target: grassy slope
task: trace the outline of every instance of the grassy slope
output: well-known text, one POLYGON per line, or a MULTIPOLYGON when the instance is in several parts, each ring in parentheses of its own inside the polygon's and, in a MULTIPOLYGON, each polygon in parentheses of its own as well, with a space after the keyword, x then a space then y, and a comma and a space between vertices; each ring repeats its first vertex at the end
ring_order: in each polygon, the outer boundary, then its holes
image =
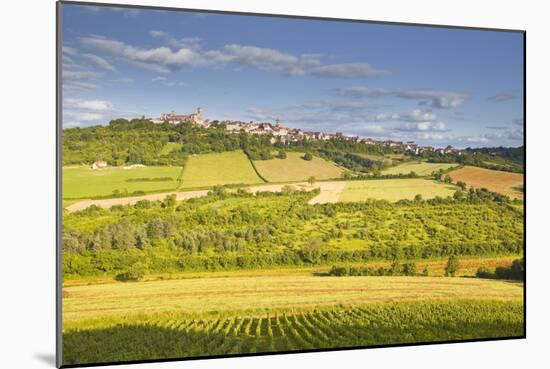
POLYGON ((447 169, 458 165, 451 163, 430 163, 424 162, 420 163, 416 162, 410 162, 387 169, 382 172, 382 174, 408 174, 413 170, 417 175, 424 176, 430 175, 431 173, 440 169, 447 169))
POLYGON ((63 198, 81 198, 111 195, 114 190, 118 190, 122 192, 126 190, 130 193, 134 191, 158 191, 163 190, 170 191, 175 189, 177 185, 177 179, 181 172, 181 167, 171 166, 161 166, 141 167, 129 169, 124 169, 120 167, 113 167, 94 170, 86 166, 77 167, 63 168, 63 198), (126 182, 127 179, 134 178, 159 178, 162 177, 172 177, 173 181, 126 182))
POLYGON ((183 171, 182 184, 181 188, 189 188, 229 184, 254 184, 263 182, 256 174, 250 162, 244 153, 239 151, 219 153, 205 154, 190 157, 187 162, 183 171))
POLYGON ((397 201, 401 199, 413 199, 416 194, 421 194, 425 200, 437 196, 446 197, 452 195, 456 190, 455 186, 443 184, 435 181, 415 178, 413 179, 370 180, 362 181, 348 181, 340 197, 339 201, 346 202, 362 201, 370 198, 375 199, 381 199, 391 201, 397 201))
POLYGON ((340 178, 343 172, 343 170, 332 163, 321 158, 314 156, 310 162, 302 159, 303 153, 287 152, 287 159, 280 159, 276 158, 269 160, 263 160, 253 161, 260 174, 270 182, 278 182, 306 180, 312 176, 318 179, 340 178))
POLYGON ((513 198, 523 198, 523 193, 512 188, 512 187, 524 184, 523 183, 523 175, 518 173, 514 173, 492 170, 469 166, 465 167, 450 173, 451 178, 455 181, 464 181, 468 186, 472 186, 476 188, 484 187, 492 191, 498 192, 509 196, 513 198))

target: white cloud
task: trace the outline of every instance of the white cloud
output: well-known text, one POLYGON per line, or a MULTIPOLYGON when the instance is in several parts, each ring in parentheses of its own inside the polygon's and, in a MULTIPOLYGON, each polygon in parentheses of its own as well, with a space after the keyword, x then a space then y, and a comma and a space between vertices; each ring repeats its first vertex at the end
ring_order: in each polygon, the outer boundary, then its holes
POLYGON ((145 49, 131 46, 123 42, 109 39, 97 36, 89 36, 81 38, 81 42, 84 46, 115 55, 137 63, 141 65, 148 65, 156 68, 154 69, 164 72, 180 69, 183 65, 199 65, 205 62, 199 53, 189 48, 184 48, 174 51, 167 47, 161 47, 150 49, 145 49))
POLYGON ((466 96, 461 93, 451 91, 447 91, 424 89, 411 89, 407 90, 403 89, 374 89, 362 86, 354 86, 356 87, 351 87, 335 89, 334 92, 339 95, 343 96, 359 98, 364 97, 378 97, 387 96, 406 99, 418 100, 419 105, 429 106, 433 108, 444 109, 454 108, 458 107, 464 103, 466 96))
POLYGON ((97 78, 101 75, 100 74, 90 71, 83 71, 67 70, 63 70, 62 74, 62 78, 68 80, 92 80, 97 78))
POLYGON ((425 121, 421 122, 407 123, 394 128, 399 131, 412 132, 421 132, 442 131, 447 131, 444 123, 439 121, 435 122, 431 121, 425 121))
POLYGON ((99 56, 92 54, 82 54, 82 58, 83 57, 91 64, 100 68, 111 71, 115 71, 116 69, 114 66, 105 59, 99 56))
POLYGON ((186 37, 178 39, 174 37, 170 34, 166 32, 157 30, 151 30, 150 35, 154 38, 162 39, 169 45, 176 48, 185 48, 198 49, 202 46, 200 44, 202 39, 198 37, 186 37))
POLYGON ((96 84, 88 82, 72 80, 67 80, 63 79, 63 90, 64 92, 73 93, 77 93, 89 91, 97 88, 100 87, 96 84))
POLYGON ((324 65, 312 69, 311 74, 321 77, 344 78, 366 78, 383 76, 389 73, 388 71, 374 68, 370 65, 366 63, 345 63, 343 64, 324 65))
POLYGON ((153 82, 158 82, 165 86, 172 87, 180 87, 189 85, 186 82, 173 80, 163 76, 158 76, 150 80, 153 82))
POLYGON ((301 75, 305 74, 308 67, 319 65, 320 61, 317 55, 307 54, 296 56, 274 49, 234 44, 230 44, 224 46, 221 50, 205 52, 205 56, 211 63, 218 64, 234 63, 254 66, 262 70, 275 71, 279 71, 289 75, 301 75))
POLYGON ((434 108, 446 109, 451 108, 455 108, 459 106, 464 102, 465 98, 463 94, 448 91, 426 90, 408 90, 404 91, 397 91, 395 96, 403 98, 416 99, 420 100, 419 105, 428 105, 434 108))
POLYGON ((120 78, 119 78, 111 80, 112 82, 123 83, 130 83, 135 82, 135 79, 128 77, 122 77, 120 78))
POLYGON ((124 17, 135 17, 141 14, 141 10, 132 8, 125 7, 107 6, 99 6, 87 5, 82 7, 83 9, 94 15, 99 15, 104 12, 109 12, 120 13, 124 17))
POLYGON ((280 73, 291 76, 311 75, 319 77, 346 78, 362 78, 380 76, 389 72, 375 68, 366 63, 351 63, 322 65, 320 54, 308 53, 294 55, 280 50, 249 45, 229 44, 217 49, 203 51, 200 44, 201 39, 194 37, 176 38, 164 31, 153 30, 149 32, 153 38, 160 39, 167 45, 154 48, 148 48, 136 47, 123 42, 95 35, 80 38, 80 42, 84 47, 113 55, 130 61, 137 64, 163 73, 178 70, 187 66, 197 67, 220 66, 232 64, 252 66, 262 70, 280 73))
POLYGON ((391 114, 381 113, 369 118, 372 120, 377 121, 398 121, 415 122, 430 121, 434 121, 437 117, 433 112, 429 111, 424 111, 419 109, 415 109, 410 112, 402 113, 395 113, 391 114))
POLYGON ((63 45, 62 48, 62 53, 67 55, 74 56, 78 55, 78 52, 76 48, 65 45, 63 45))
POLYGON ((64 99, 64 106, 68 108, 74 109, 78 109, 98 111, 108 111, 113 109, 113 105, 111 102, 103 100, 85 100, 70 98, 64 99))
POLYGON ((492 102, 501 102, 511 100, 516 98, 518 97, 514 94, 509 92, 500 92, 487 98, 487 100, 491 101, 492 102))
POLYGON ((78 115, 78 120, 81 121, 89 122, 90 121, 101 121, 104 117, 104 115, 99 113, 82 113, 78 115))
POLYGON ((96 100, 72 98, 63 98, 63 127, 81 127, 102 124, 107 124, 110 120, 118 118, 125 118, 130 119, 141 116, 142 113, 133 112, 116 109, 112 102, 104 100, 96 100))

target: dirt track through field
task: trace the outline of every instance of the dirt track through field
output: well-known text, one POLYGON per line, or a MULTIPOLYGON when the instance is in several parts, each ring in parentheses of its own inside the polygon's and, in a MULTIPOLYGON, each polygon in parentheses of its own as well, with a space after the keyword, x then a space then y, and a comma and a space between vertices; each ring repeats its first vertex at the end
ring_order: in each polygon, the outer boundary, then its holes
MULTIPOLYGON (((199 197, 206 196, 209 190, 200 190, 198 191, 175 192, 152 194, 140 196, 108 199, 84 200, 77 202, 66 207, 65 209, 70 212, 80 211, 85 209, 92 205, 95 205, 102 208, 109 208, 116 205, 133 205, 142 200, 161 201, 165 199, 167 195, 175 194, 178 201, 199 197)), ((338 201, 340 194, 345 187, 345 182, 320 182, 312 185, 306 182, 286 184, 278 184, 255 186, 248 187, 249 191, 254 194, 261 191, 270 192, 281 192, 283 187, 287 186, 294 190, 299 190, 310 191, 320 187, 320 194, 308 202, 311 204, 334 203, 338 201)))
POLYGON ((199 191, 177 192, 161 193, 132 197, 118 198, 95 200, 84 200, 67 206, 66 209, 70 212, 80 211, 85 209, 92 205, 95 205, 102 208, 109 208, 115 205, 133 205, 142 200, 159 201, 164 200, 168 195, 175 194, 178 201, 185 200, 192 198, 206 196, 208 192, 207 190, 201 190, 199 191))

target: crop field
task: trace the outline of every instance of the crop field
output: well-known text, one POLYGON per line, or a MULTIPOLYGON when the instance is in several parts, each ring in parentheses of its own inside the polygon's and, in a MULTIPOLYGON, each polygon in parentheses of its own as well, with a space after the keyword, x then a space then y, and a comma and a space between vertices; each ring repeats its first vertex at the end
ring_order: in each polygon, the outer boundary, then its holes
POLYGON ((433 198, 437 196, 445 197, 450 196, 456 191, 456 186, 445 184, 435 181, 423 179, 411 178, 413 179, 398 179, 376 180, 354 181, 348 181, 340 196, 339 201, 344 202, 350 202, 363 201, 369 199, 373 199, 386 200, 392 202, 404 199, 413 199, 418 193, 425 199, 433 198))
POLYGON ((177 180, 181 173, 182 168, 178 166, 155 166, 137 167, 126 169, 122 167, 109 167, 94 170, 87 166, 80 166, 76 167, 63 167, 62 171, 63 199, 79 198, 83 198, 112 195, 115 190, 122 193, 126 191, 130 193, 137 191, 151 192, 154 191, 171 191, 176 189, 177 185, 177 180), (165 180, 169 177, 172 180, 165 180))
POLYGON ((262 160, 254 161, 254 164, 261 175, 270 182, 301 181, 313 176, 317 179, 321 179, 340 178, 344 170, 332 163, 324 159, 315 156, 309 161, 302 159, 303 153, 291 152, 287 152, 287 159, 280 159, 276 158, 268 160, 262 160))
POLYGON ((469 186, 476 188, 483 188, 509 196, 513 198, 523 198, 523 193, 512 187, 523 185, 523 174, 491 170, 477 167, 467 166, 450 173, 451 178, 455 181, 463 181, 469 186))
POLYGON ((409 174, 410 172, 414 172, 420 176, 429 176, 435 171, 442 169, 445 170, 457 166, 457 164, 451 163, 446 163, 410 162, 387 169, 381 172, 384 174, 389 174, 393 175, 400 174, 409 174))
POLYGON ((63 313, 65 327, 69 328, 74 322, 102 319, 131 314, 135 315, 176 311, 181 313, 196 314, 243 312, 255 313, 270 310, 325 306, 346 303, 361 304, 377 302, 435 300, 446 299, 456 301, 467 299, 478 300, 521 301, 523 294, 522 283, 512 283, 503 281, 465 278, 419 277, 334 277, 274 275, 254 278, 247 277, 205 278, 150 281, 144 282, 83 285, 64 288, 63 313))
POLYGON ((71 364, 104 361, 133 360, 144 357, 155 358, 186 357, 278 351, 285 351, 476 338, 523 336, 523 287, 521 283, 455 278, 395 277, 280 277, 249 278, 212 278, 151 282, 139 282, 128 285, 111 284, 66 288, 64 300, 64 363, 71 364))
POLYGON ((183 172, 181 188, 210 187, 215 185, 236 184, 255 184, 263 182, 257 175, 245 154, 241 151, 204 154, 189 157, 183 172))
POLYGON ((178 314, 165 314, 128 320, 122 319, 118 324, 106 327, 99 324, 86 329, 66 330, 63 335, 64 363, 69 364, 128 360, 193 357, 202 356, 301 350, 390 344, 523 336, 524 332, 523 325, 523 306, 521 302, 473 301, 466 300, 459 302, 437 301, 358 305, 351 307, 336 306, 316 309, 266 313, 259 315, 234 315, 197 318, 178 314))

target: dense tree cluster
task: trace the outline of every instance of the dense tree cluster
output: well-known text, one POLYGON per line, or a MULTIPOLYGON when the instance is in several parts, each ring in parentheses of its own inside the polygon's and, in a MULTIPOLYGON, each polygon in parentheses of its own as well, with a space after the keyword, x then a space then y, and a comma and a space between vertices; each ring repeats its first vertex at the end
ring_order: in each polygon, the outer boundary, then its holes
POLYGON ((476 276, 479 278, 502 279, 519 280, 524 280, 525 276, 525 258, 521 258, 513 261, 511 266, 507 267, 500 266, 496 268, 492 271, 486 267, 480 267, 477 271, 476 276))
POLYGON ((426 151, 419 155, 430 162, 445 163, 460 163, 460 164, 480 167, 488 169, 511 172, 520 173, 524 173, 524 161, 525 155, 524 146, 514 148, 506 148, 502 147, 494 148, 466 149, 459 154, 455 153, 442 155, 442 154, 426 151))
POLYGON ((481 190, 457 191, 458 195, 451 198, 404 200, 394 204, 383 201, 310 205, 306 202, 318 192, 296 192, 247 194, 244 190, 231 195, 220 189, 205 197, 177 203, 172 196, 161 202, 142 201, 133 206, 116 206, 109 210, 93 206, 83 211, 63 215, 63 271, 68 275, 119 274, 140 261, 148 271, 169 271, 256 268, 278 265, 330 264, 344 262, 378 260, 408 260, 455 255, 476 255, 521 253, 523 242, 523 214, 511 206, 507 198, 481 190))
POLYGON ((394 260, 389 267, 384 267, 374 268, 367 265, 363 266, 338 266, 334 265, 328 273, 329 276, 414 276, 419 275, 417 272, 416 263, 408 261, 402 264, 398 260, 394 260))

